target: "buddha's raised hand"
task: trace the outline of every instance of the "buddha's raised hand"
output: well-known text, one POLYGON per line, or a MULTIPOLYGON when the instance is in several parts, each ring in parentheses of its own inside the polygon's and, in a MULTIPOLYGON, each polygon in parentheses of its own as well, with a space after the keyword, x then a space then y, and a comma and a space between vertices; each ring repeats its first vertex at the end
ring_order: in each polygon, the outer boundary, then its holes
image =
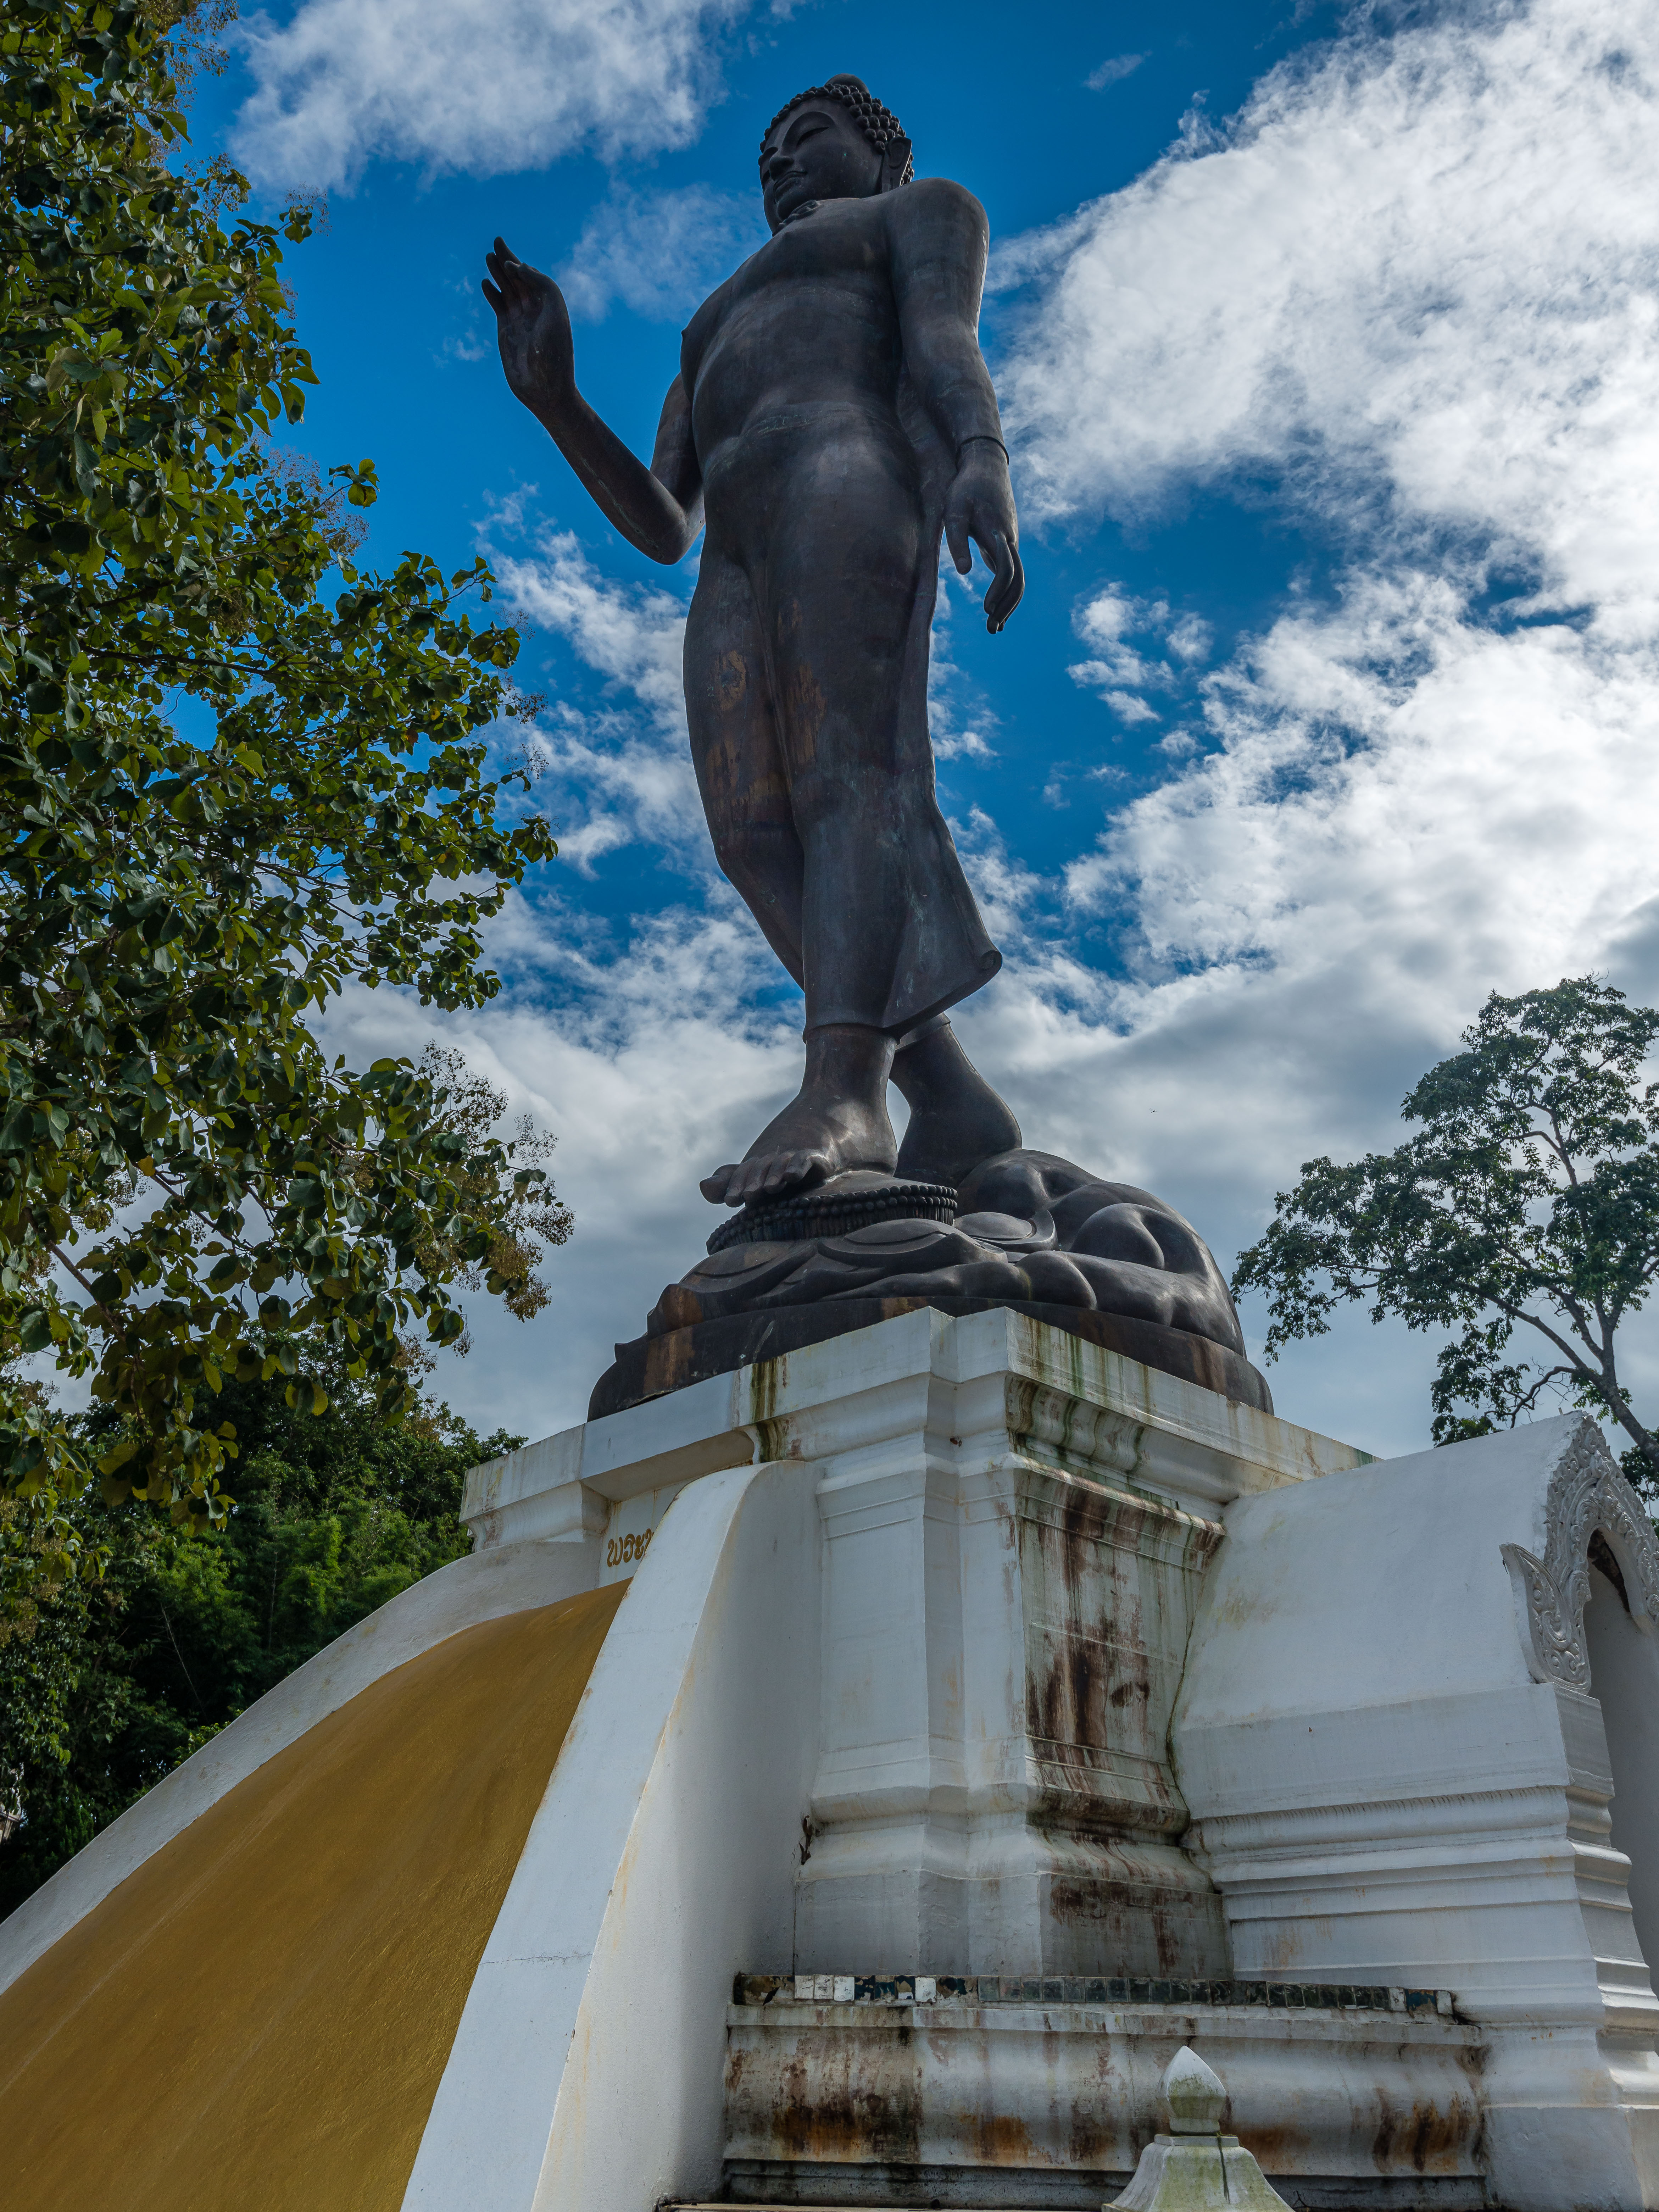
POLYGON ((484 281, 482 289, 496 316, 501 358, 509 386, 521 402, 535 411, 562 405, 574 394, 573 340, 568 313, 562 292, 551 278, 519 259, 499 236, 486 262, 494 283, 484 281))

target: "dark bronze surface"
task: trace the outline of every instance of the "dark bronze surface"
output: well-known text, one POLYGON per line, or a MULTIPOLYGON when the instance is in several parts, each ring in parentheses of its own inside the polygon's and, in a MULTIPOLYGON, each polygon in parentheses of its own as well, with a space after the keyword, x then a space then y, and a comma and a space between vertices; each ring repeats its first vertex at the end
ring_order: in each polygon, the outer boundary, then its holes
POLYGON ((945 1224, 953 1223, 959 1211, 959 1194, 954 1188, 860 1172, 792 1194, 767 1206, 745 1206, 729 1216, 708 1238, 706 1250, 710 1257, 741 1243, 794 1243, 829 1237, 844 1236, 859 1229, 898 1219, 945 1224))
POLYGON ((1017 520, 995 398, 975 336, 988 236, 983 210, 959 185, 912 176, 908 146, 896 119, 851 77, 801 94, 779 113, 761 149, 762 196, 774 237, 701 305, 686 328, 648 470, 611 433, 577 391, 569 321, 558 287, 496 241, 487 285, 509 385, 548 429, 611 523, 650 558, 677 562, 707 527, 685 641, 685 689, 692 755, 718 860, 805 996, 808 1066, 800 1093, 737 1164, 717 1169, 703 1187, 714 1201, 778 1196, 851 1169, 894 1170, 897 1151, 885 1103, 890 1079, 915 1098, 905 1176, 949 1182, 943 1155, 967 1143, 977 1158, 1018 1141, 1012 1115, 956 1049, 950 1070, 917 1034, 1000 967, 937 803, 927 713, 928 649, 941 532, 963 574, 977 544, 995 574, 985 599, 988 627, 1000 631, 1023 592, 1017 520))

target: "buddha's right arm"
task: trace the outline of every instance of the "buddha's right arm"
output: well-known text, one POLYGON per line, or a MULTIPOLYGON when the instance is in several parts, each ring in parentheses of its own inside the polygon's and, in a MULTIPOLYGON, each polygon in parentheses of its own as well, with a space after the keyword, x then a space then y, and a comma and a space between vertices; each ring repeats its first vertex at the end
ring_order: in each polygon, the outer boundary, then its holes
POLYGON ((702 522, 702 483, 691 437, 690 408, 681 379, 677 376, 665 400, 651 465, 647 469, 573 387, 561 402, 536 405, 533 410, 602 512, 627 540, 647 556, 666 565, 679 562, 694 544, 702 522))
POLYGON ((690 429, 690 404, 678 376, 665 403, 652 466, 647 470, 584 400, 575 386, 573 342, 568 307, 554 279, 522 261, 499 236, 486 260, 490 276, 482 289, 496 317, 501 356, 509 387, 543 423, 606 517, 636 549, 665 565, 678 562, 689 550, 702 525, 702 486, 690 429))

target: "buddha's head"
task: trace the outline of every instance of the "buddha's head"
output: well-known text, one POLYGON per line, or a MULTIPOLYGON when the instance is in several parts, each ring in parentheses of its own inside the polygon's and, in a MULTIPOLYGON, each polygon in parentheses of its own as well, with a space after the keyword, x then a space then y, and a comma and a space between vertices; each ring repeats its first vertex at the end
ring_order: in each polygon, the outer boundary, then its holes
POLYGON ((868 197, 911 180, 909 143, 896 117, 872 95, 858 77, 840 74, 794 96, 772 120, 762 145, 759 162, 765 213, 773 233, 808 202, 868 197))

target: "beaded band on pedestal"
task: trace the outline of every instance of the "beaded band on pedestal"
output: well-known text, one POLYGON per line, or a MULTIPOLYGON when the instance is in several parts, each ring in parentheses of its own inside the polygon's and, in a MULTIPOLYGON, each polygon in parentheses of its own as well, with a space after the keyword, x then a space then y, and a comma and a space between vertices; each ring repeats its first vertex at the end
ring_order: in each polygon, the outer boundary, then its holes
POLYGON ((958 1208, 957 1192, 951 1186, 892 1179, 845 1194, 806 1191, 767 1206, 746 1205, 710 1235, 706 1247, 710 1255, 742 1243, 800 1243, 817 1237, 841 1235, 886 1220, 908 1219, 948 1224, 955 1220, 958 1208))

